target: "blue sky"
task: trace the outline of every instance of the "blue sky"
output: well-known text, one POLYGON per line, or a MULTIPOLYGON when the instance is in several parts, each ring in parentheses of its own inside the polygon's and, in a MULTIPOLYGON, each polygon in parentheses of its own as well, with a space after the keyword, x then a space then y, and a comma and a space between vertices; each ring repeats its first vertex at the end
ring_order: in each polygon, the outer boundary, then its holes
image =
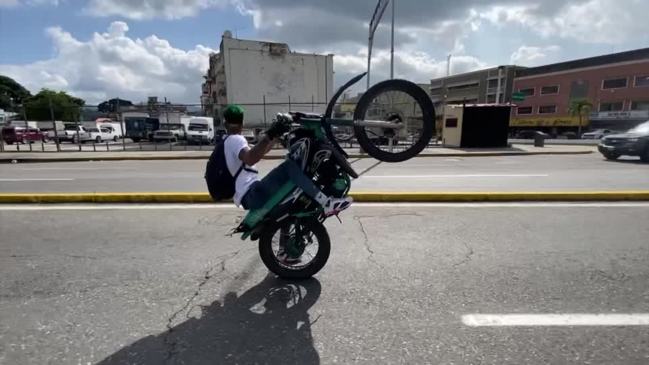
MULTIPOLYGON (((337 85, 365 68, 367 24, 377 0, 332 0, 328 1, 254 0, 0 0, 0 73, 14 78, 34 92, 43 87, 65 90, 93 102, 116 96, 144 101, 148 95, 166 96, 176 101, 197 103, 200 92, 201 77, 207 67, 208 55, 218 49, 221 34, 228 28, 240 38, 268 40, 288 43, 293 50, 320 53, 333 53, 337 85)), ((501 64, 532 66, 639 48, 649 47, 649 3, 645 0, 472 0, 440 1, 397 0, 397 41, 396 76, 424 83, 446 72, 446 55, 453 54, 453 74, 501 64)), ((373 62, 374 83, 388 77, 389 64, 387 21, 390 15, 389 10, 377 34, 373 62)))

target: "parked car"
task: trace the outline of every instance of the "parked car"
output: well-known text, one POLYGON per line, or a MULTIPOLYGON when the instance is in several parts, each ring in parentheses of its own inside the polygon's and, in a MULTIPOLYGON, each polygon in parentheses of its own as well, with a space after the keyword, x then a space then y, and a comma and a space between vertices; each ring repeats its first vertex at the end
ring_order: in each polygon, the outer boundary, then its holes
POLYGON ((243 130, 242 132, 242 136, 244 136, 249 144, 253 144, 253 145, 257 143, 257 136, 255 136, 255 134, 253 130, 243 130))
POLYGON ((577 139, 577 134, 576 132, 568 131, 569 132, 564 132, 560 134, 557 138, 560 139, 577 139))
POLYGON ((177 137, 172 130, 158 130, 154 132, 153 137, 153 141, 156 142, 160 142, 164 141, 169 142, 169 141, 173 142, 177 142, 178 138, 177 137))
POLYGON ((611 134, 602 138, 598 148, 599 152, 607 159, 614 160, 622 155, 639 156, 643 162, 649 162, 649 120, 622 134, 611 134))
POLYGON ((516 139, 534 139, 535 136, 538 131, 534 130, 521 130, 516 133, 515 136, 516 139))
MULTIPOLYGON (((73 124, 65 124, 63 131, 57 131, 56 135, 59 141, 68 141, 74 143, 90 141, 93 137, 84 126, 73 124)), ((54 134, 49 134, 52 136, 54 134)))
POLYGON ((2 135, 3 139, 7 144, 20 143, 24 144, 31 143, 36 141, 48 142, 48 136, 40 131, 40 129, 30 127, 28 128, 16 126, 7 126, 2 128, 2 135))
POLYGON ((581 138, 584 139, 600 139, 607 135, 614 133, 613 132, 613 131, 606 129, 598 129, 590 132, 584 133, 583 133, 581 138))
POLYGON ((177 140, 184 140, 186 137, 185 125, 178 123, 163 124, 161 123, 159 128, 161 129, 159 130, 167 130, 172 132, 175 136, 177 140))

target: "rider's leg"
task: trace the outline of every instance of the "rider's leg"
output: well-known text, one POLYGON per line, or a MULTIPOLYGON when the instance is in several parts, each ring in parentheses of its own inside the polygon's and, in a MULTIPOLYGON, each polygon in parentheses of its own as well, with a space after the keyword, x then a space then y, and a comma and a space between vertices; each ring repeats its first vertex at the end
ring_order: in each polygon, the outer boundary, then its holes
MULTIPOLYGON (((307 177, 294 160, 288 159, 274 169, 267 177, 273 181, 278 181, 280 186, 284 182, 289 180, 296 184, 299 188, 303 190, 305 194, 312 198, 324 207, 326 215, 334 214, 347 208, 352 202, 352 198, 337 198, 329 197, 322 193, 315 185, 312 180, 307 177)), ((276 182, 272 184, 277 186, 276 182)), ((265 177, 262 182, 267 179, 265 177)))
POLYGON ((287 181, 291 181, 307 195, 315 200, 325 208, 325 215, 335 214, 347 208, 352 202, 352 198, 335 198, 329 197, 322 193, 308 177, 304 173, 299 167, 295 161, 288 159, 274 169, 260 181, 254 184, 245 195, 242 200, 243 205, 248 209, 256 209, 261 208, 270 197, 287 181))

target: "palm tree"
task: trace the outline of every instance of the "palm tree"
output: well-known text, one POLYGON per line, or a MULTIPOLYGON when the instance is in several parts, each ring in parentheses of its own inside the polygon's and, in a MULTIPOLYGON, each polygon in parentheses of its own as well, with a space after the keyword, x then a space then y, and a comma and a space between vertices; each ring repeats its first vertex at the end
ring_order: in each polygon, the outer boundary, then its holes
POLYGON ((588 116, 593 106, 593 104, 586 99, 576 99, 571 101, 570 110, 571 116, 578 116, 579 120, 578 131, 578 137, 581 138, 582 126, 582 120, 583 116, 588 116))

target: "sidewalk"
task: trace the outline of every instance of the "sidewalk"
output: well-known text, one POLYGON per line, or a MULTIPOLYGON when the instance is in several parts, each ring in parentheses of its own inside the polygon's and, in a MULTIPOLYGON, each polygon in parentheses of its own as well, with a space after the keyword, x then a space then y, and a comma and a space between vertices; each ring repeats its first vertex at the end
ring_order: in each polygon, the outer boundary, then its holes
MULTIPOLYGON (((211 151, 117 151, 113 152, 0 152, 0 163, 20 162, 25 163, 91 161, 128 160, 200 160, 209 158, 211 151)), ((496 156, 545 155, 580 154, 588 154, 597 151, 595 146, 554 145, 543 147, 536 147, 529 145, 516 145, 508 148, 480 149, 467 149, 436 147, 426 149, 417 157, 449 157, 496 156)), ((264 159, 283 159, 286 153, 282 148, 270 152, 264 159)), ((358 149, 345 149, 350 158, 372 158, 366 154, 361 154, 358 149)))

